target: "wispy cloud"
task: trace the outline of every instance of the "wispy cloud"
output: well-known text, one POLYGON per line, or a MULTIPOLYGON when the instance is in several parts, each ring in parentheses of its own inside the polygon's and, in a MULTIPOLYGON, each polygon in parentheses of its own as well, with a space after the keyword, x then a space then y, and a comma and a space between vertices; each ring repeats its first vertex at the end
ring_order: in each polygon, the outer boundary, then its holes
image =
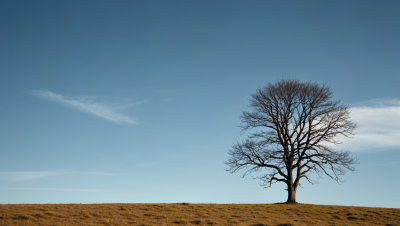
POLYGON ((357 123, 358 127, 356 130, 356 134, 353 139, 347 139, 343 140, 343 147, 347 148, 353 151, 377 151, 389 148, 396 148, 400 147, 400 100, 390 99, 375 99, 369 101, 355 104, 352 108, 351 116, 353 121, 357 123))
POLYGON ((5 189, 9 189, 26 190, 46 190, 63 191, 70 191, 87 192, 106 192, 107 190, 88 189, 65 189, 49 188, 20 188, 4 187, 0 187, 0 188, 5 189))
POLYGON ((26 91, 30 94, 47 100, 57 102, 74 109, 94 115, 102 118, 108 120, 118 123, 123 124, 137 124, 133 119, 118 112, 120 110, 129 106, 141 103, 145 101, 114 104, 110 104, 109 102, 96 102, 97 97, 91 96, 74 96, 57 94, 52 92, 48 90, 33 90, 29 91, 26 91))
POLYGON ((0 178, 2 178, 8 180, 15 181, 32 180, 47 177, 63 175, 70 174, 81 174, 102 175, 113 175, 109 173, 88 172, 80 171, 61 170, 57 170, 55 171, 36 171, 16 172, 0 172, 0 178))

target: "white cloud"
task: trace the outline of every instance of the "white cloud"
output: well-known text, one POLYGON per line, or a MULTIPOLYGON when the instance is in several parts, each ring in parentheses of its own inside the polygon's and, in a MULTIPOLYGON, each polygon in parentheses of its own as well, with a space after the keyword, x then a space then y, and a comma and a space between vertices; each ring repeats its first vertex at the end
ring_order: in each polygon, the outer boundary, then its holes
POLYGON ((125 108, 134 104, 139 104, 143 102, 143 101, 124 104, 113 105, 106 102, 96 102, 92 101, 97 97, 89 96, 68 96, 64 95, 56 94, 48 90, 33 90, 28 92, 29 94, 43 98, 52 101, 56 102, 61 103, 71 108, 94 115, 117 123, 126 124, 137 124, 133 119, 118 112, 118 110, 125 108))
POLYGON ((104 192, 108 190, 87 189, 63 189, 47 188, 20 188, 4 187, 0 187, 1 188, 6 189, 10 189, 27 190, 47 190, 64 191, 72 191, 89 192, 104 192))
POLYGON ((16 172, 0 172, 0 178, 2 178, 8 180, 15 181, 32 180, 46 177, 62 175, 71 174, 77 174, 77 173, 81 174, 102 175, 111 175, 113 174, 105 173, 90 172, 76 171, 67 171, 60 170, 56 171, 36 171, 16 172))
POLYGON ((377 151, 389 148, 400 148, 400 100, 386 99, 376 99, 369 101, 356 104, 352 109, 351 118, 357 125, 356 134, 353 139, 343 139, 343 143, 341 146, 352 151, 377 151))

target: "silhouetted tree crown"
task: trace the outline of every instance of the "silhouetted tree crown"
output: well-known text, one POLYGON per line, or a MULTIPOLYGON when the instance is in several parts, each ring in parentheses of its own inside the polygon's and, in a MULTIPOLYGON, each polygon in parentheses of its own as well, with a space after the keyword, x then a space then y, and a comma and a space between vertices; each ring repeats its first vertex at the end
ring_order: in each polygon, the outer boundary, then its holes
POLYGON ((263 187, 268 187, 277 182, 287 183, 288 196, 287 203, 296 203, 296 192, 302 177, 312 184, 316 182, 310 178, 310 174, 315 173, 319 176, 324 174, 341 183, 341 176, 345 174, 345 170, 355 171, 354 164, 357 164, 357 159, 350 155, 350 151, 339 151, 332 148, 332 146, 338 146, 341 142, 337 139, 339 135, 349 138, 353 136, 356 125, 350 119, 350 106, 340 104, 340 100, 332 100, 333 93, 327 85, 308 82, 301 82, 297 79, 283 79, 274 83, 270 83, 266 86, 258 89, 251 97, 249 106, 252 111, 243 111, 241 117, 241 124, 242 132, 255 129, 244 142, 234 144, 228 152, 229 156, 225 162, 228 167, 227 171, 231 173, 243 171, 242 177, 254 172, 267 172, 253 178, 260 179, 263 187))

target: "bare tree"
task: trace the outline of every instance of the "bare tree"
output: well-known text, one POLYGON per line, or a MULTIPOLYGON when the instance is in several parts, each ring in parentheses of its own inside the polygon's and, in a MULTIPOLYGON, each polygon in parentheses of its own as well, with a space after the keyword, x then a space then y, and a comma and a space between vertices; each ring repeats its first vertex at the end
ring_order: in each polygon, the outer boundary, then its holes
POLYGON ((296 79, 283 79, 274 83, 270 83, 266 86, 258 89, 251 97, 249 106, 253 111, 243 111, 241 118, 242 133, 252 129, 259 129, 250 134, 244 142, 234 144, 228 152, 229 156, 224 163, 230 167, 226 170, 231 173, 242 171, 243 177, 251 173, 267 170, 267 173, 253 178, 262 180, 261 186, 268 187, 277 182, 283 182, 287 184, 288 197, 286 203, 296 203, 296 191, 302 177, 312 184, 316 182, 309 177, 312 172, 316 173, 319 177, 324 174, 337 181, 339 184, 343 182, 340 177, 345 174, 345 169, 352 171, 356 170, 353 165, 357 163, 357 159, 350 155, 349 151, 337 151, 331 147, 339 145, 338 134, 347 137, 353 137, 356 124, 350 121, 350 106, 340 104, 340 100, 332 100, 332 92, 327 85, 308 82, 301 82, 296 79))

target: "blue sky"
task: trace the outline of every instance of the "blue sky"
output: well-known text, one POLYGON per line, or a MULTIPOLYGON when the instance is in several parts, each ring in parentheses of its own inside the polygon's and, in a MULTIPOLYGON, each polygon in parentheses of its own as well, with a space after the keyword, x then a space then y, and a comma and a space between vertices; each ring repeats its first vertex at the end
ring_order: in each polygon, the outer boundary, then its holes
POLYGON ((224 161, 233 142, 244 140, 246 136, 239 134, 239 116, 247 107, 249 97, 259 87, 282 78, 297 78, 303 81, 324 82, 330 85, 335 97, 353 108, 352 118, 359 125, 355 139, 344 141, 341 147, 352 151, 359 159, 358 172, 347 172, 344 184, 340 185, 328 178, 320 179, 317 185, 304 184, 297 194, 298 201, 304 203, 388 207, 400 207, 399 185, 400 145, 400 72, 400 2, 396 1, 209 1, 5 1, 0 1, 0 203, 103 203, 108 202, 147 203, 170 203, 183 202, 206 203, 270 203, 286 201, 287 195, 284 184, 263 190, 258 181, 225 172, 224 161))

